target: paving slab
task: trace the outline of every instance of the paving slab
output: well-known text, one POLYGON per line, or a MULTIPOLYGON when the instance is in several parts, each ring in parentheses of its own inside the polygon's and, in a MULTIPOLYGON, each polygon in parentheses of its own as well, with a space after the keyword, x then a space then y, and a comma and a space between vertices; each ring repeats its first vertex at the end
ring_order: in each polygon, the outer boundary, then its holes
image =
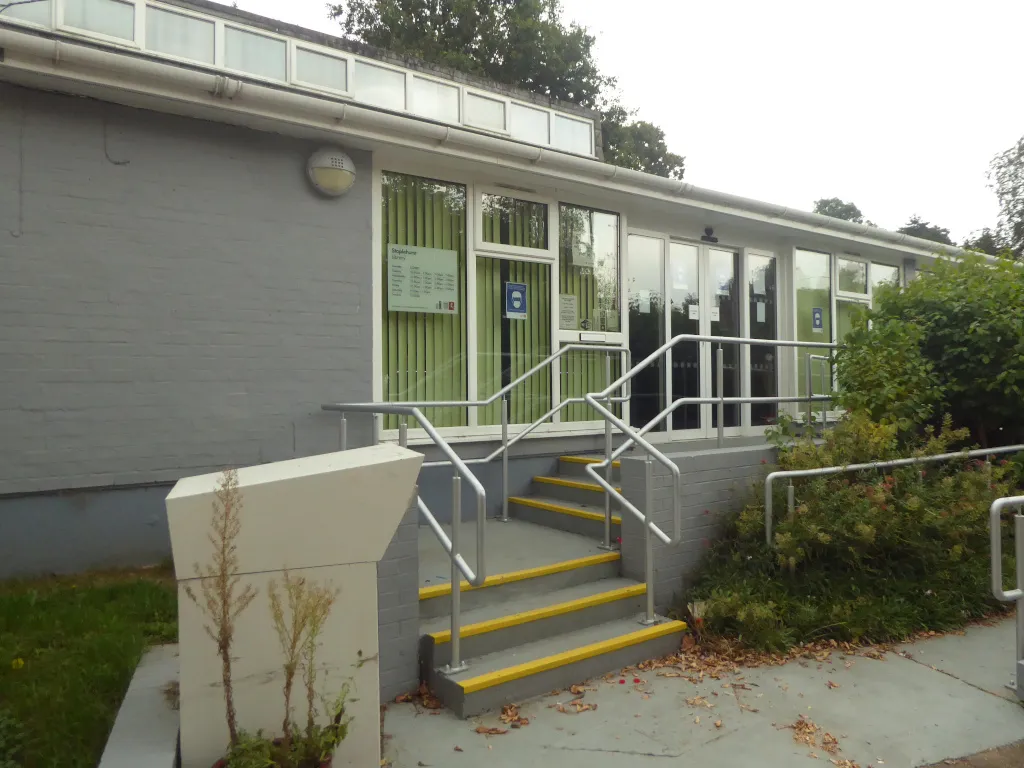
POLYGON ((1007 687, 1014 670, 1013 648, 1015 643, 1015 622, 1009 619, 991 622, 990 631, 953 634, 936 637, 901 646, 900 650, 917 662, 946 673, 988 692, 1016 702, 1016 694, 1007 687))
MULTIPOLYGON (((389 705, 384 725, 387 737, 385 754, 395 768, 486 764, 490 768, 557 765, 561 768, 600 768, 604 766, 673 766, 786 768, 806 764, 831 768, 830 759, 850 758, 862 767, 913 768, 1016 742, 1024 738, 1024 706, 894 652, 880 660, 834 655, 829 663, 795 661, 782 666, 740 670, 739 674, 695 684, 683 678, 659 676, 658 670, 593 682, 583 701, 599 705, 596 710, 563 715, 555 706, 574 698, 567 693, 522 702, 521 714, 531 719, 529 726, 500 735, 484 736, 473 731, 477 726, 505 727, 494 713, 461 722, 448 712, 433 715, 412 705, 389 705), (802 714, 839 740, 840 751, 833 756, 818 746, 813 749, 795 742, 791 726, 802 714), (702 695, 713 708, 687 703, 702 695)), ((993 665, 1013 655, 1012 626, 1009 643, 1003 621, 991 626, 970 628, 964 636, 966 644, 994 655, 993 665)))

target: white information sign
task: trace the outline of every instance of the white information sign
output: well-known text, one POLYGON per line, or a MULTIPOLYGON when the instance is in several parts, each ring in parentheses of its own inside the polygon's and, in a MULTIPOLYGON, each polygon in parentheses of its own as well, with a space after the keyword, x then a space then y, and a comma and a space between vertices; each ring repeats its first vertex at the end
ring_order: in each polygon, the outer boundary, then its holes
POLYGON ((577 296, 570 294, 559 294, 559 328, 565 330, 574 330, 578 329, 578 303, 577 296))
POLYGON ((575 266, 589 268, 595 267, 595 257, 594 250, 591 244, 586 242, 582 242, 578 239, 573 239, 571 247, 571 263, 575 266))
POLYGON ((388 248, 388 311, 450 314, 458 314, 458 256, 456 251, 416 246, 390 244, 388 248))
POLYGON ((691 320, 698 320, 700 316, 699 309, 699 305, 694 304, 690 304, 688 307, 688 318, 691 320))
POLYGON ((638 292, 638 312, 641 314, 647 314, 651 313, 651 291, 649 290, 640 289, 638 292))
POLYGON ((720 322, 720 307, 712 307, 710 310, 710 320, 713 322, 720 322))

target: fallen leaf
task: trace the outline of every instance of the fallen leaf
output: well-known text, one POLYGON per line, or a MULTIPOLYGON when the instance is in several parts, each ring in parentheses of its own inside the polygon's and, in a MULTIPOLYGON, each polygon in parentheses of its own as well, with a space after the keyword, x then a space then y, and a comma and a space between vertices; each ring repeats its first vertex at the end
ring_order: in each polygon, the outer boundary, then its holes
POLYGON ((413 701, 413 694, 409 693, 404 693, 398 695, 395 699, 395 703, 409 703, 413 701))
POLYGON ((831 754, 836 754, 839 750, 839 741, 831 734, 827 732, 822 735, 822 748, 831 754))
POLYGON ((529 718, 522 717, 520 713, 519 706, 515 704, 507 704, 502 707, 502 711, 500 717, 501 721, 516 728, 530 724, 529 718))
POLYGON ((486 735, 499 735, 506 734, 509 730, 495 727, 489 727, 481 725, 475 729, 475 733, 486 735))
POLYGON ((463 752, 464 750, 459 746, 455 746, 454 749, 454 751, 459 752, 463 752))
POLYGON ((722 720, 718 719, 720 720, 715 721, 714 724, 716 728, 721 728, 722 726, 722 720))
POLYGON ((714 707, 714 705, 708 702, 706 698, 702 696, 697 696, 690 698, 686 699, 686 703, 691 706, 697 706, 704 707, 709 709, 714 707))
POLYGON ((836 689, 840 687, 840 684, 836 683, 832 680, 828 680, 826 684, 829 689, 836 689))
POLYGON ((699 725, 700 723, 700 717, 698 716, 697 715, 694 719, 694 723, 699 725))
POLYGON ((688 634, 683 637, 681 648, 682 647, 683 652, 692 650, 695 646, 696 642, 695 638, 691 635, 688 634))

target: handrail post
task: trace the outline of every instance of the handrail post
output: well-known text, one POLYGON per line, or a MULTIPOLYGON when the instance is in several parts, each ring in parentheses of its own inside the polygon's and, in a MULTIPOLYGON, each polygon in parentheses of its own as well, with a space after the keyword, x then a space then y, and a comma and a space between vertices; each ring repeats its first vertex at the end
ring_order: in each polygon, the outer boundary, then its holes
POLYGON ((341 412, 340 416, 339 435, 339 443, 341 451, 347 451, 347 419, 345 413, 341 412))
MULTIPOLYGON (((450 619, 451 641, 451 660, 445 671, 449 673, 454 673, 465 669, 467 665, 461 660, 460 638, 461 626, 461 576, 454 555, 451 559, 451 615, 450 619)), ((461 477, 456 469, 452 479, 452 534, 451 538, 453 555, 459 552, 460 542, 461 514, 461 477)))
POLYGON ((648 454, 645 459, 645 498, 644 521, 645 553, 646 612, 644 617, 640 622, 645 625, 652 625, 656 623, 654 604, 654 574, 653 535, 651 529, 651 517, 653 509, 653 458, 648 454))
POLYGON ((721 343, 719 342, 717 352, 717 393, 718 399, 717 410, 718 412, 717 447, 722 449, 724 438, 724 351, 721 343))
POLYGON ((765 511, 765 529, 766 545, 772 548, 773 534, 773 500, 772 477, 770 473, 765 482, 765 497, 764 501, 765 511))
MULTIPOLYGON (((613 440, 612 435, 612 424, 608 419, 604 419, 605 425, 605 479, 611 485, 613 472, 612 465, 613 440)), ((604 537, 603 548, 608 550, 612 549, 611 542, 611 496, 606 489, 604 494, 604 537)), ((606 384, 611 384, 611 354, 606 353, 606 384)))
POLYGON ((402 416, 399 425, 399 445, 402 447, 408 447, 408 428, 407 417, 402 416))
POLYGON ((380 441, 380 421, 381 415, 375 413, 371 415, 371 439, 370 444, 374 446, 378 445, 380 441))
POLYGON ((644 501, 643 524, 644 562, 644 581, 647 586, 647 609, 640 623, 646 626, 656 624, 657 619, 654 615, 654 536, 650 529, 650 517, 654 507, 654 460, 648 454, 644 461, 643 469, 644 475, 644 501))
POLYGON ((508 508, 509 488, 509 469, 508 465, 509 457, 508 453, 509 449, 508 440, 509 412, 509 403, 506 395, 503 395, 501 401, 501 424, 502 446, 502 511, 501 518, 502 522, 509 522, 508 508))
POLYGON ((813 387, 813 377, 812 356, 809 351, 806 357, 806 383, 808 399, 806 409, 806 422, 808 430, 812 428, 813 387))
MULTIPOLYGON (((1013 687, 1018 699, 1024 701, 1024 596, 1016 601, 1016 656, 1014 670, 1013 687)), ((1015 567, 1018 591, 1024 594, 1024 516, 1018 511, 1014 518, 1015 524, 1015 552, 1016 558, 1015 567)))
POLYGON ((794 517, 795 511, 795 488, 791 479, 787 488, 787 513, 790 520, 794 517))

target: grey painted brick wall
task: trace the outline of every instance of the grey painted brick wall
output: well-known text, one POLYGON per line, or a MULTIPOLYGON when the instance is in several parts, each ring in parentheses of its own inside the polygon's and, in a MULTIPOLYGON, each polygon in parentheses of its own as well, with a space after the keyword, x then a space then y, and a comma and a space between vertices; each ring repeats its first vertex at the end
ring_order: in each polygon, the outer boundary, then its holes
MULTIPOLYGON (((769 464, 775 461, 775 448, 761 445, 668 454, 680 469, 682 485, 682 539, 680 545, 670 546, 654 539, 654 561, 655 607, 660 612, 666 611, 677 596, 685 595, 688 580, 694 576, 708 547, 720 535, 723 521, 750 500, 752 486, 766 475, 769 464)), ((643 525, 632 514, 623 514, 621 533, 622 568, 625 576, 643 581, 645 577, 645 534, 643 525)), ((652 518, 670 537, 673 533, 672 475, 666 467, 654 461, 652 468, 652 518)), ((642 511, 646 509, 646 485, 645 462, 641 457, 627 457, 622 460, 621 481, 624 496, 642 511)))
POLYGON ((391 700, 398 694, 416 689, 419 679, 418 652, 419 630, 419 599, 418 510, 415 491, 409 508, 393 537, 383 557, 377 564, 380 693, 382 703, 391 700))
MULTIPOLYGON (((159 482, 231 465, 255 464, 338 449, 337 420, 319 409, 323 401, 371 398, 371 196, 369 153, 350 151, 360 173, 354 189, 340 201, 318 197, 305 180, 305 163, 315 144, 265 133, 0 85, 0 495, 159 482)), ((366 421, 354 419, 350 431, 353 446, 366 440, 366 421)))

